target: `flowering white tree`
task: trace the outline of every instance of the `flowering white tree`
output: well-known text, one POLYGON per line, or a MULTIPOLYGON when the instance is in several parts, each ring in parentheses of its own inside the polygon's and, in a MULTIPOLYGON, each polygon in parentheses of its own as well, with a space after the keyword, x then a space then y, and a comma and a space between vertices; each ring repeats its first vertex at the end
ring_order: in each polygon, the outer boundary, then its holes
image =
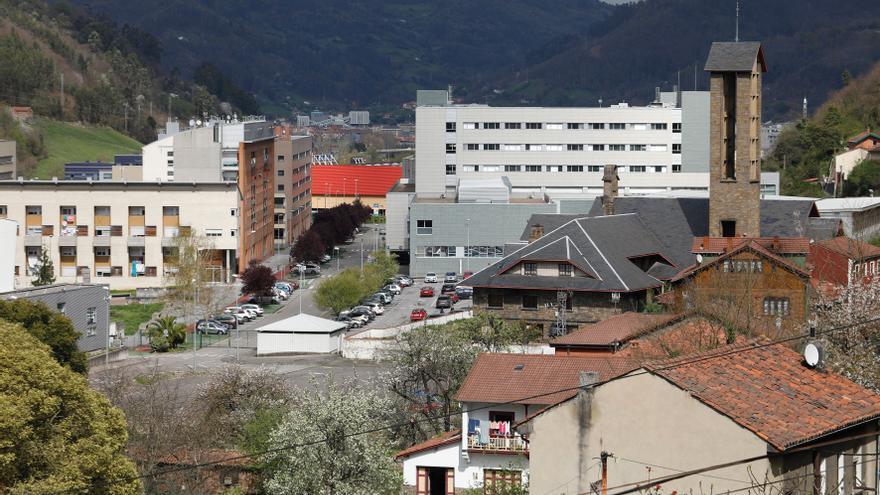
POLYGON ((874 391, 880 393, 880 321, 875 321, 880 315, 880 278, 871 281, 855 282, 848 287, 841 287, 832 294, 820 293, 815 306, 816 327, 819 339, 823 343, 826 354, 826 364, 829 368, 874 391))
POLYGON ((384 418, 391 405, 389 400, 375 391, 364 387, 362 383, 349 382, 339 385, 328 379, 324 382, 313 380, 309 389, 299 391, 290 410, 270 437, 269 448, 275 451, 269 458, 265 487, 268 493, 283 495, 294 494, 348 495, 398 493, 402 484, 401 472, 393 458, 394 451, 382 427, 384 418), (373 429, 380 430, 373 433, 355 434, 373 429), (292 445, 307 445, 301 447, 287 448, 292 445))

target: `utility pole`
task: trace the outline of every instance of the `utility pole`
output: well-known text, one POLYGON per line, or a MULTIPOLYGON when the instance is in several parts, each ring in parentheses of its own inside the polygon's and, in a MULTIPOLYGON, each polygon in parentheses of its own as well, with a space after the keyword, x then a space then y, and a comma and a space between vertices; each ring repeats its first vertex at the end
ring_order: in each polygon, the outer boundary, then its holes
POLYGON ((362 237, 361 244, 361 250, 360 248, 361 254, 361 271, 363 274, 364 268, 364 242, 362 237))
POLYGON ((302 302, 303 300, 305 287, 304 286, 304 270, 300 270, 300 284, 299 291, 300 289, 299 298, 299 314, 302 314, 302 302))
POLYGON ((613 454, 606 451, 602 451, 600 455, 601 469, 602 495, 607 495, 608 480, 607 473, 607 462, 609 457, 613 457, 613 454))
POLYGON ((64 93, 64 75, 62 71, 60 74, 60 110, 62 121, 64 117, 64 93))

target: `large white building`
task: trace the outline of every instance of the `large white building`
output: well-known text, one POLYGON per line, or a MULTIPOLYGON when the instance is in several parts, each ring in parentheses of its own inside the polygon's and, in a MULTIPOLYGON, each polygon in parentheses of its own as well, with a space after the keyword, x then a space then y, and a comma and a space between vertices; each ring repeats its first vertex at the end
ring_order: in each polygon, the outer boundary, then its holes
POLYGON ((416 112, 416 193, 424 197, 456 194, 460 179, 507 177, 511 185, 511 194, 533 195, 542 193, 554 197, 601 193, 603 165, 617 164, 624 194, 643 194, 681 190, 708 190, 708 92, 660 93, 657 101, 649 106, 635 107, 623 103, 598 108, 509 107, 451 104, 446 91, 419 91, 416 112))
POLYGON ((181 233, 192 232, 205 238, 210 252, 210 276, 216 282, 229 282, 237 267, 239 191, 235 183, 88 182, 72 181, 0 181, 0 217, 16 222, 18 229, 13 235, 15 289, 26 288, 31 284, 41 251, 46 249, 54 265, 57 284, 94 281, 108 284, 111 289, 128 289, 165 286, 167 276, 173 273, 176 239, 181 233))

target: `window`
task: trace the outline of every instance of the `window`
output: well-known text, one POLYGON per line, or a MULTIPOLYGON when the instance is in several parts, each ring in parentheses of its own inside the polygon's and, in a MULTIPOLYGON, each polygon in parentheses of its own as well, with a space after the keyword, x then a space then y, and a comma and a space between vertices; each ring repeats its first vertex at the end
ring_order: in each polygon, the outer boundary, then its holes
POLYGON ((456 175, 456 165, 454 164, 446 164, 446 175, 456 175))
POLYGON ((650 144, 652 145, 648 145, 647 151, 654 152, 666 152, 668 148, 669 147, 665 144, 650 144))
POLYGON ((542 129, 543 126, 542 123, 530 122, 531 123, 526 123, 526 129, 542 129))
POLYGON ((485 172, 501 172, 503 168, 499 165, 481 165, 480 167, 480 171, 485 172))
POLYGON ((276 161, 283 162, 285 160, 285 156, 283 155, 277 155, 276 160, 276 161))
POLYGON ((646 151, 647 149, 646 145, 640 144, 632 144, 634 145, 630 145, 630 151, 646 151))
POLYGON ((417 235, 431 235, 433 228, 433 220, 417 220, 417 235))
POLYGON ((520 172, 521 170, 521 166, 519 165, 505 165, 504 167, 504 171, 507 172, 520 172))
POLYGON ((567 167, 567 171, 570 172, 583 172, 585 168, 581 165, 570 165, 568 166, 567 167))
POLYGON ((479 166, 477 165, 463 165, 463 169, 462 167, 463 172, 478 172, 479 170, 479 166))
POLYGON ((487 123, 483 123, 483 128, 486 129, 500 129, 500 123, 496 122, 485 122, 487 123))
POLYGON ((599 165, 590 165, 586 168, 588 172, 601 172, 603 171, 603 167, 599 165))
POLYGON ((672 132, 675 133, 681 133, 682 131, 682 124, 680 123, 673 123, 672 126, 672 132))
POLYGON ((446 152, 447 154, 456 153, 456 144, 454 143, 447 143, 446 146, 446 152))
POLYGON ((681 167, 683 167, 679 164, 676 164, 672 165, 672 172, 675 173, 681 173, 681 167))
POLYGON ((605 124, 603 123, 588 123, 588 128, 592 130, 600 130, 605 129, 605 124))
POLYGON ((573 275, 573 266, 567 263, 559 263, 558 268, 559 276, 569 276, 569 277, 573 275))
POLYGON ((56 305, 58 312, 60 312, 62 314, 66 314, 66 303, 64 302, 60 302, 56 305))
POLYGON ((525 171, 528 172, 541 172, 542 166, 540 165, 526 165, 525 167, 525 171))
POLYGON ((679 143, 673 143, 672 146, 672 153, 675 154, 681 154, 681 144, 679 143))
POLYGON ((604 151, 605 149, 605 145, 601 144, 593 144, 595 145, 591 145, 591 150, 594 151, 604 151))
POLYGON ((452 257, 456 256, 456 246, 425 246, 424 256, 429 257, 452 257))
POLYGON ((553 152, 562 151, 566 150, 564 146, 560 144, 549 144, 547 145, 546 146, 546 151, 551 151, 553 152))
POLYGON ((667 130, 668 127, 666 123, 651 123, 650 126, 651 130, 667 130))
POLYGON ((511 486, 520 486, 522 481, 522 476, 521 471, 502 469, 483 469, 484 488, 483 492, 487 495, 494 495, 499 492, 506 491, 511 486), (497 485, 498 490, 495 489, 497 485))
POLYGON ((283 170, 278 170, 277 172, 277 176, 283 176, 285 175, 285 171, 283 170))
POLYGON ((463 125, 463 129, 468 130, 479 129, 479 123, 473 122, 464 122, 463 125))
POLYGON ((568 144, 567 146, 567 150, 570 151, 583 151, 584 149, 584 145, 582 144, 568 144))
POLYGON ((503 292, 499 291, 490 291, 488 295, 488 300, 487 305, 491 308, 503 308, 504 302, 503 292))
POLYGON ((543 151, 543 145, 537 144, 526 144, 525 146, 525 150, 528 151, 543 151))
POLYGON ((626 145, 620 144, 612 144, 610 145, 609 146, 609 151, 625 151, 626 149, 626 145))
POLYGON ((561 123, 547 123, 545 127, 548 130, 562 130, 566 127, 561 123))
POLYGON ((284 223, 284 213, 275 213, 274 216, 274 223, 279 224, 284 223))
POLYGON ((221 237, 222 235, 222 229, 205 229, 205 235, 208 237, 221 237))
POLYGON ((537 263, 525 262, 523 265, 523 275, 534 276, 538 275, 537 268, 537 263))
POLYGON ((522 308, 525 309, 537 310, 538 306, 538 300, 537 296, 533 295, 522 295, 522 308))
POLYGON ((736 233, 736 220, 721 220, 722 237, 735 237, 736 233))
POLYGON ((6 218, 7 216, 7 205, 0 205, 0 218, 6 218))
POLYGON ((610 123, 609 125, 609 129, 614 130, 625 130, 626 128, 626 124, 624 123, 610 123))
POLYGON ((764 310, 764 315, 771 316, 788 316, 790 310, 788 298, 766 297, 763 302, 764 310))
POLYGON ((550 172, 562 172, 564 168, 563 166, 559 165, 548 165, 547 167, 547 171, 550 172))
POLYGON ((567 127, 569 130, 573 130, 584 129, 584 124, 582 123, 569 123, 568 122, 567 127))
POLYGON ((89 307, 86 312, 86 325, 97 325, 97 307, 89 307))
POLYGON ((174 156, 174 152, 172 151, 167 151, 167 155, 168 157, 172 157, 174 156))
POLYGON ((506 130, 507 129, 520 129, 522 128, 522 124, 517 122, 518 123, 511 123, 509 122, 504 124, 506 130))
POLYGON ((500 150, 500 144, 484 144, 483 146, 483 150, 492 151, 496 151, 500 150))
POLYGON ((523 147, 522 145, 518 144, 507 144, 503 145, 503 150, 506 151, 522 151, 523 147))
POLYGON ((490 257, 499 258, 504 256, 504 251, 503 246, 465 246, 465 257, 490 257))
POLYGON ((446 122, 446 132, 456 132, 456 123, 454 122, 446 122))
POLYGON ((281 240, 285 239, 285 229, 283 228, 274 228, 273 231, 273 238, 276 240, 281 240))
POLYGON ((278 184, 277 187, 277 191, 282 192, 284 191, 284 184, 278 184))
POLYGON ((230 211, 230 216, 234 217, 237 216, 237 208, 231 208, 230 211))
POLYGON ((629 167, 629 171, 632 172, 639 173, 646 172, 646 166, 643 165, 637 166, 634 165, 629 167))
POLYGON ((478 151, 480 148, 479 144, 472 143, 468 143, 465 148, 469 151, 478 151))

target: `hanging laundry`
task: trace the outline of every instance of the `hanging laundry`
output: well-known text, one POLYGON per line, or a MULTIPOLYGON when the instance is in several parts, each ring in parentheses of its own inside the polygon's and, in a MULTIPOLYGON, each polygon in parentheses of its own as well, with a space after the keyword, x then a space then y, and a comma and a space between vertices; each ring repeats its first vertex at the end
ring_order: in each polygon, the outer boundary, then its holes
POLYGON ((490 422, 487 420, 480 420, 480 444, 489 444, 489 438, 490 422))
POLYGON ((479 428, 480 422, 478 419, 469 419, 468 422, 468 434, 471 435, 476 433, 479 428))

